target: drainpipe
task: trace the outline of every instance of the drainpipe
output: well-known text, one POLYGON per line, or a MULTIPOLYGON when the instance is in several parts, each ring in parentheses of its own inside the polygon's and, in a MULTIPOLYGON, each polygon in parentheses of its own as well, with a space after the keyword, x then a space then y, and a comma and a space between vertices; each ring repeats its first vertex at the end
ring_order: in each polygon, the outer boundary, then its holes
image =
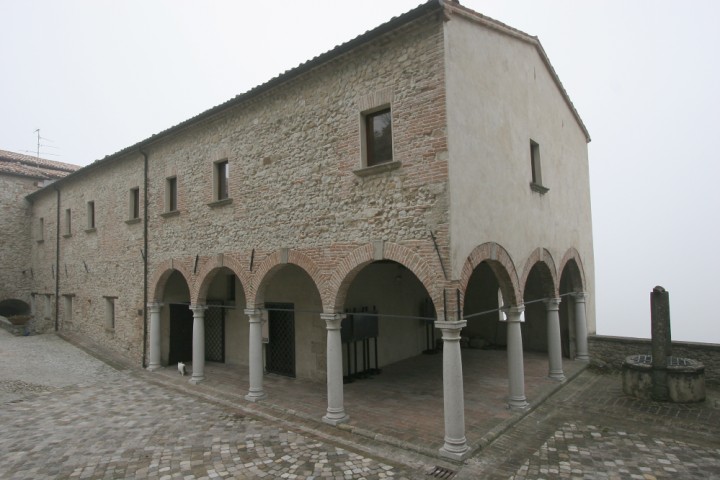
POLYGON ((143 267, 143 351, 141 364, 142 368, 146 367, 148 325, 147 302, 148 304, 148 203, 148 173, 149 169, 147 153, 140 147, 139 152, 144 158, 144 187, 143 240, 144 244, 143 267))
POLYGON ((60 287, 59 283, 60 275, 59 265, 60 255, 60 206, 61 196, 60 189, 54 184, 54 189, 57 195, 56 200, 56 255, 55 278, 55 309, 54 328, 55 332, 59 331, 59 293, 60 287))

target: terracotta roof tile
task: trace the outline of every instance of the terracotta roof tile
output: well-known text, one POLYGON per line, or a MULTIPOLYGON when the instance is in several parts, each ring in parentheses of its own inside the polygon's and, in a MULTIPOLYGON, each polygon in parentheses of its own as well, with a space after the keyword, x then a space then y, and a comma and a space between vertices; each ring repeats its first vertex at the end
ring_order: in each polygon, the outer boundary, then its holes
POLYGON ((41 179, 59 179, 81 168, 80 166, 45 159, 3 150, 0 150, 0 174, 6 174, 22 176, 41 179))

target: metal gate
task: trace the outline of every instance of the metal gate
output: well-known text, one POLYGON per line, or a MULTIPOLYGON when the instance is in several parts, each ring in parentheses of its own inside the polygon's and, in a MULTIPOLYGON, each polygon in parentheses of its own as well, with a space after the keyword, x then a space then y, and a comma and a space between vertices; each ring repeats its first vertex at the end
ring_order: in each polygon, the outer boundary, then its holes
POLYGON ((269 341, 267 347, 267 354, 266 365, 267 371, 286 376, 295 377, 295 344, 294 321, 294 305, 291 303, 268 303, 265 305, 268 310, 269 334, 269 341))
POLYGON ((209 305, 205 313, 205 361, 221 362, 225 361, 224 315, 225 309, 217 304, 213 305, 209 305))

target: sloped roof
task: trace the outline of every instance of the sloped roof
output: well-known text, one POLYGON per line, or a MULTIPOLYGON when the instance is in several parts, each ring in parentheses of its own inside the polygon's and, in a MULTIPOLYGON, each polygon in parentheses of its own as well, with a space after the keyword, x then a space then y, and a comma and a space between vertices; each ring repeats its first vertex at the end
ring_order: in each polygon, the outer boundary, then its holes
POLYGON ((53 180, 62 178, 81 168, 80 166, 31 156, 9 151, 0 150, 0 174, 6 174, 40 179, 45 180, 53 180))

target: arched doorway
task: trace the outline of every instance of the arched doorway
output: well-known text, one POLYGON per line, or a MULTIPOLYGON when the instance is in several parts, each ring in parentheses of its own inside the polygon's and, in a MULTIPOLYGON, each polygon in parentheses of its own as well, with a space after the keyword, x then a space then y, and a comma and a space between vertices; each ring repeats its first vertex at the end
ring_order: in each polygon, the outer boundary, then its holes
POLYGON ((576 354, 575 304, 575 300, 572 294, 583 291, 582 275, 576 259, 572 258, 565 263, 561 273, 560 280, 560 294, 563 300, 561 304, 559 313, 560 317, 561 336, 561 340, 563 356, 570 358, 575 358, 576 354))
POLYGON ((527 277, 523 294, 523 299, 525 307, 525 321, 522 325, 523 347, 527 351, 548 353, 547 307, 544 300, 555 298, 555 288, 552 274, 547 264, 543 262, 536 262, 532 267, 527 277))

